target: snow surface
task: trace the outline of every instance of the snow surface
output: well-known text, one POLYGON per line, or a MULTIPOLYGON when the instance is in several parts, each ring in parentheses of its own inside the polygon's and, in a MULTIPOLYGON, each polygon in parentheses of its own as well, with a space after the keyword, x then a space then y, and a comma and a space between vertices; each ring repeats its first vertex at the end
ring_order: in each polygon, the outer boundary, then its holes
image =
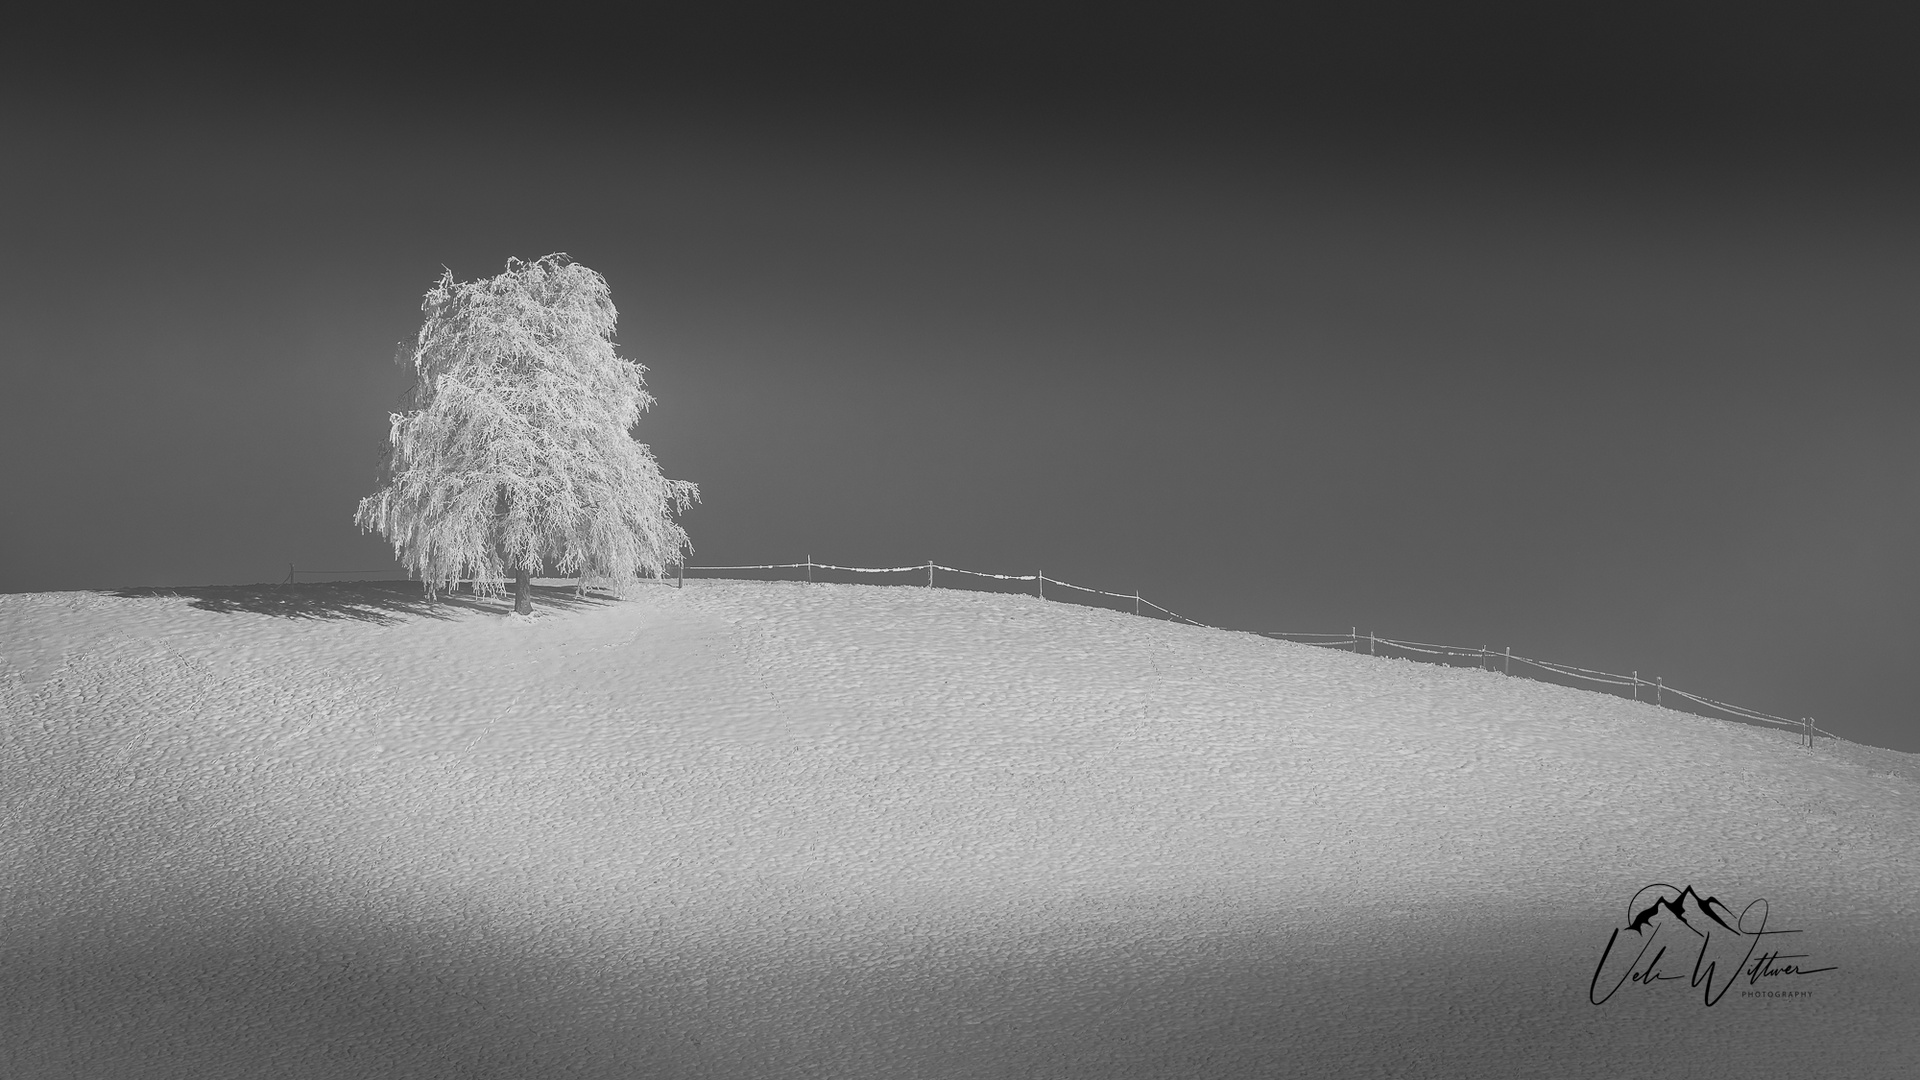
POLYGON ((544 592, 534 618, 472 600, 427 611, 333 608, 308 619, 191 607, 186 596, 0 595, 0 1008, 0 1077, 48 1077, 835 1077, 1913 1077, 1920 1063, 1920 771, 1914 756, 1742 726, 1493 673, 1371 658, 1024 597, 919 588, 695 581, 617 602, 544 592), (1711 1009, 1685 978, 1587 1000, 1596 962, 1636 890, 1653 881, 1692 886, 1740 910, 1755 897, 1819 974, 1768 978, 1751 988, 1812 990, 1811 998, 1742 997, 1745 976, 1711 1009))

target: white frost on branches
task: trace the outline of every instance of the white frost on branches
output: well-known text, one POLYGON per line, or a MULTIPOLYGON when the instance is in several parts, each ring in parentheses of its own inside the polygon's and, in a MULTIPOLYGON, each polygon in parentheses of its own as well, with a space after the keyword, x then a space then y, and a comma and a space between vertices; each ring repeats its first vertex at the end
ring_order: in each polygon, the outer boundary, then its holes
POLYGON ((615 354, 613 339, 617 315, 604 277, 560 253, 529 262, 511 258, 503 275, 459 284, 448 270, 422 302, 426 316, 414 348, 395 359, 413 363, 418 379, 406 412, 393 414, 382 489, 360 502, 355 520, 364 532, 378 531, 393 544, 399 561, 435 595, 471 578, 482 595, 499 595, 501 578, 546 570, 620 591, 643 576, 658 577, 692 547, 674 515, 699 498, 696 484, 664 478, 650 450, 629 434, 653 400, 643 387, 644 366, 615 354))

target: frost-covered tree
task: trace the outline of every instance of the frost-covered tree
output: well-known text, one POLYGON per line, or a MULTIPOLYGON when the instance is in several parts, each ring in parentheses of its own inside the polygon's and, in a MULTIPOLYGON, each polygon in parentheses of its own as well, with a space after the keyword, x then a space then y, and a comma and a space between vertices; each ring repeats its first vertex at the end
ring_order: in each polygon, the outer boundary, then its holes
POLYGON ((617 315, 605 278, 559 253, 533 261, 510 259, 504 274, 461 284, 448 271, 424 297, 424 322, 411 349, 403 345, 396 362, 413 364, 417 378, 404 412, 393 414, 379 492, 360 501, 355 520, 364 532, 377 531, 393 544, 399 560, 433 597, 469 577, 482 595, 501 595, 500 580, 516 577, 516 611, 531 612, 531 576, 547 568, 620 591, 643 576, 659 576, 692 547, 674 516, 699 498, 695 483, 665 479, 649 448, 630 434, 652 399, 643 386, 644 366, 616 354, 613 339, 617 315))

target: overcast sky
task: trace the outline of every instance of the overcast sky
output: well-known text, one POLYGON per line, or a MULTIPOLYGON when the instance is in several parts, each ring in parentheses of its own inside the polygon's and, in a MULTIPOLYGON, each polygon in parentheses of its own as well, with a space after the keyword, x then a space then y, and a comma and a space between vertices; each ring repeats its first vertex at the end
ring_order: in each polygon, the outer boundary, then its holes
POLYGON ((701 562, 941 563, 1132 590, 1207 623, 1253 629, 1344 629, 1514 651, 1650 677, 1899 749, 1920 751, 1911 673, 1920 643, 1920 439, 1913 419, 1920 249, 1911 25, 1807 18, 1787 7, 1417 11, 1386 5, 1264 23, 1182 15, 984 7, 906 21, 877 7, 772 17, 747 7, 466 33, 394 21, 238 31, 212 21, 48 26, 15 40, 4 115, 0 591, 278 581, 288 567, 391 567, 390 552, 351 524, 409 372, 392 362, 443 265, 463 280, 499 273, 508 257, 564 252, 606 275, 621 311, 620 348, 645 364, 657 405, 639 430, 670 476, 699 482, 704 502, 685 519, 701 562))

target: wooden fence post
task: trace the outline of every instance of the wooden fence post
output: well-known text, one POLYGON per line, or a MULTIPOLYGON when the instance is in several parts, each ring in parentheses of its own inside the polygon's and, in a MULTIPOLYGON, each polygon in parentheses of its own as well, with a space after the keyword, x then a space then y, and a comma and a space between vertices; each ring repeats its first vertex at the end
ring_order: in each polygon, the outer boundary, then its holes
POLYGON ((677 588, 684 589, 684 578, 685 565, 683 560, 677 564, 678 575, 677 588))
POLYGON ((1369 631, 1369 656, 1377 655, 1376 650, 1376 643, 1375 632, 1369 631))
POLYGON ((1660 707, 1664 707, 1663 700, 1663 676, 1656 676, 1656 702, 1660 707))
POLYGON ((1044 570, 1039 570, 1036 575, 1036 582, 1038 597, 1044 600, 1044 570))
POLYGON ((812 578, 811 573, 813 566, 811 559, 810 553, 806 555, 806 579, 808 583, 812 583, 812 578))
POLYGON ((1140 613, 1141 602, 1139 590, 1136 588, 1134 609, 1134 613, 1137 617, 1140 613))
POLYGON ((1510 676, 1511 652, 1510 645, 1505 648, 1505 658, 1503 662, 1503 674, 1510 676))
POLYGON ((932 588, 934 583, 934 562, 930 559, 927 565, 928 578, 927 587, 932 588))
POLYGON ((1633 697, 1636 702, 1638 701, 1638 689, 1640 682, 1638 678, 1637 669, 1632 672, 1633 684, 1633 697))
POLYGON ((1357 655, 1357 627, 1350 627, 1350 636, 1352 649, 1357 655))

